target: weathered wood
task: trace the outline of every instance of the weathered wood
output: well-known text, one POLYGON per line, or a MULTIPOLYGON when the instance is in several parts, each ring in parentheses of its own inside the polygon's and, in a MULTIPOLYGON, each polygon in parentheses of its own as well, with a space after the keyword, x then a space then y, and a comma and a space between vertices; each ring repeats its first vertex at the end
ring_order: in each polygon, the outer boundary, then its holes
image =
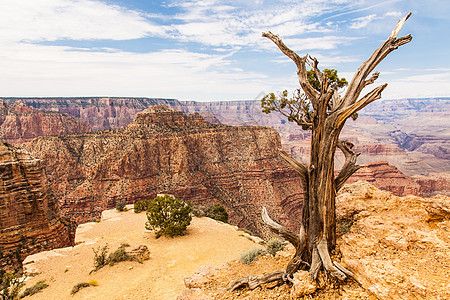
POLYGON ((346 141, 338 141, 337 146, 344 154, 345 158, 345 162, 341 170, 335 180, 336 191, 340 191, 339 190, 348 178, 358 170, 360 169, 360 166, 356 164, 357 158, 361 153, 356 153, 352 150, 353 144, 346 141))
POLYGON ((250 275, 247 277, 243 277, 231 283, 229 287, 228 288, 229 291, 233 291, 239 288, 244 287, 248 287, 252 290, 258 287, 263 284, 270 283, 275 281, 279 281, 280 283, 284 282, 285 275, 285 271, 276 271, 270 273, 257 276, 250 275))

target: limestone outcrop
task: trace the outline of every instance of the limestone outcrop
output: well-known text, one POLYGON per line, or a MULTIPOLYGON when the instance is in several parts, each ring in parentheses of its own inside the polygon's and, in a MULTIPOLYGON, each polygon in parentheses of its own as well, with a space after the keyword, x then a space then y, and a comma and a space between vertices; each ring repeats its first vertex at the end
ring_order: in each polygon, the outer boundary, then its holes
POLYGON ((380 299, 450 299, 450 268, 450 237, 448 233, 450 228, 450 198, 445 196, 437 196, 433 198, 422 198, 414 196, 398 197, 378 189, 366 182, 360 181, 348 186, 344 186, 337 198, 337 216, 348 231, 338 241, 338 246, 342 252, 343 262, 354 275, 355 279, 366 289, 372 292, 380 299))
POLYGON ((22 149, 16 148, 0 142, 0 173, 1 177, 0 192, 0 269, 10 269, 18 267, 26 256, 35 253, 46 250, 73 245, 75 228, 70 222, 61 218, 59 214, 58 204, 49 187, 40 160, 33 157, 22 149))
POLYGON ((137 115, 135 121, 122 129, 97 132, 98 133, 45 137, 40 137, 24 145, 26 149, 43 161, 54 190, 60 201, 62 211, 64 215, 78 222, 85 222, 99 217, 101 211, 113 207, 117 201, 124 200, 130 204, 138 200, 155 197, 157 193, 167 193, 196 204, 220 203, 228 210, 231 223, 250 230, 255 233, 264 235, 264 230, 260 220, 261 205, 267 206, 271 214, 279 217, 278 221, 293 229, 298 226, 297 216, 301 214, 302 192, 299 178, 293 170, 286 166, 278 155, 277 149, 281 147, 280 138, 276 131, 265 127, 233 127, 205 122, 199 114, 187 115, 167 107, 157 106, 145 110, 137 115))

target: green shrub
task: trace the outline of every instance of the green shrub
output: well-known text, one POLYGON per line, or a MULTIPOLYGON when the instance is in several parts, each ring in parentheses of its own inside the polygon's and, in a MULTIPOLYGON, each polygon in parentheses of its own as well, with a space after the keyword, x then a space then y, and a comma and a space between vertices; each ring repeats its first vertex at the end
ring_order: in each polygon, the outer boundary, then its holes
POLYGON ((206 211, 206 216, 213 219, 227 223, 228 222, 228 218, 229 216, 226 210, 222 205, 218 204, 214 204, 213 206, 209 207, 206 211))
POLYGON ((198 217, 204 217, 206 216, 206 212, 207 208, 205 205, 193 205, 192 208, 191 212, 193 216, 198 217))
POLYGON ((275 256, 277 252, 283 250, 286 245, 286 242, 278 238, 271 238, 266 244, 266 248, 267 252, 273 256, 275 256))
POLYGON ((108 255, 108 246, 106 245, 102 247, 100 245, 97 250, 93 249, 94 253, 94 269, 90 273, 97 271, 103 267, 107 265, 112 266, 119 262, 126 261, 136 261, 142 264, 142 260, 128 254, 125 250, 126 247, 129 247, 129 244, 123 242, 118 249, 108 255))
POLYGON ((244 263, 249 265, 255 260, 256 260, 259 255, 264 255, 268 252, 265 250, 261 248, 255 247, 243 253, 242 253, 240 257, 240 261, 244 263))
POLYGON ((147 211, 148 209, 149 204, 150 200, 146 199, 143 200, 134 202, 134 211, 135 213, 139 213, 143 211, 147 211))
POLYGON ((165 194, 164 196, 158 196, 154 199, 149 201, 149 204, 147 214, 148 221, 146 223, 145 228, 149 230, 155 231, 156 239, 163 235, 172 237, 176 236, 183 235, 192 218, 190 213, 192 209, 191 205, 181 200, 165 194))
POLYGON ((126 206, 126 201, 122 199, 122 200, 117 201, 115 206, 116 210, 123 212, 121 211, 127 211, 126 206))
POLYGON ((194 205, 192 208, 192 214, 196 217, 205 217, 205 216, 213 219, 227 223, 228 221, 229 216, 225 208, 220 204, 215 204, 213 205, 194 205))
POLYGON ((43 281, 38 281, 36 284, 31 287, 25 289, 25 290, 20 296, 20 298, 24 298, 24 297, 33 295, 39 292, 45 288, 49 286, 45 282, 45 280, 41 280, 43 281))
POLYGON ((24 282, 27 277, 22 277, 22 274, 15 272, 8 272, 0 269, 0 298, 3 299, 10 300, 17 299, 20 289, 24 286, 24 282))
POLYGON ((99 246, 96 251, 93 247, 94 255, 94 270, 92 271, 96 271, 98 270, 104 266, 108 264, 108 255, 107 257, 108 249, 108 245, 104 245, 103 247, 99 246))
POLYGON ((72 289, 71 294, 72 295, 76 294, 80 289, 85 288, 90 286, 89 283, 85 282, 81 283, 79 283, 75 285, 72 289))

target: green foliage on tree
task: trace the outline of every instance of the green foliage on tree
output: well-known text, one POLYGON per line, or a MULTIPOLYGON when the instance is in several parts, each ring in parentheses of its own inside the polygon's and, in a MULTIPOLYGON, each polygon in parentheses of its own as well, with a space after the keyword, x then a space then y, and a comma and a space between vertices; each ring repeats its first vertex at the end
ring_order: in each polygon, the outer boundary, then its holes
POLYGON ((166 194, 163 196, 159 196, 149 202, 147 213, 148 220, 146 223, 145 228, 149 230, 155 231, 156 239, 163 235, 172 237, 182 235, 184 235, 186 229, 192 220, 191 213, 192 208, 190 204, 183 201, 172 196, 166 194))
POLYGON ((140 201, 136 201, 134 204, 134 211, 135 213, 139 213, 143 211, 147 211, 149 204, 149 202, 152 200, 144 199, 140 201))
MULTIPOLYGON (((349 84, 345 78, 339 78, 338 73, 337 75, 337 70, 333 69, 325 69, 321 72, 327 77, 330 82, 330 86, 334 89, 337 90, 341 88, 345 87, 349 84)), ((316 74, 313 70, 308 70, 307 73, 308 81, 312 84, 313 88, 320 92, 321 88, 319 80, 316 74)))
MULTIPOLYGON (((289 122, 294 122, 305 130, 311 130, 311 128, 313 113, 310 100, 301 91, 301 89, 296 89, 290 97, 288 90, 285 90, 277 95, 274 93, 270 93, 262 98, 261 103, 262 111, 267 114, 276 111, 280 113, 287 118, 289 122)), ((347 79, 339 77, 336 69, 324 69, 323 74, 328 80, 331 87, 336 90, 346 87, 348 84, 347 79)), ((308 80, 312 86, 316 91, 321 92, 320 82, 316 74, 312 69, 306 72, 308 80)), ((356 112, 351 116, 355 121, 358 116, 356 112)))

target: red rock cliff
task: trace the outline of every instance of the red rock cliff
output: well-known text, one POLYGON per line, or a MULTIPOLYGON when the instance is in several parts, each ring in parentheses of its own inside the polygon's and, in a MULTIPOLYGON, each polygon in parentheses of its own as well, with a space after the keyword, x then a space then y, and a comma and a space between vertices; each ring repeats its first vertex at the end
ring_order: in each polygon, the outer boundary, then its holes
POLYGON ((30 140, 38 136, 57 135, 61 135, 73 133, 91 132, 91 126, 71 116, 55 112, 43 111, 35 110, 25 105, 22 101, 18 101, 13 104, 8 104, 0 99, 0 138, 8 142, 15 144, 30 140))
POLYGON ((26 256, 38 252, 72 245, 74 236, 73 226, 68 222, 62 219, 59 214, 58 204, 49 187, 39 160, 31 156, 24 150, 12 147, 0 142, 0 172, 1 176, 0 195, 0 269, 9 269, 17 267, 26 256))
POLYGON ((152 107, 138 114, 135 121, 123 129, 58 137, 40 137, 24 145, 29 151, 43 160, 54 189, 61 200, 61 206, 65 215, 79 222, 87 221, 98 217, 102 210, 113 207, 116 201, 123 199, 130 203, 146 198, 155 197, 157 193, 169 193, 194 203, 220 203, 229 211, 231 223, 260 234, 265 234, 260 219, 261 206, 266 205, 273 216, 277 216, 277 220, 292 228, 298 225, 296 216, 301 215, 301 191, 300 181, 295 172, 283 163, 277 152, 281 145, 278 133, 274 130, 263 127, 234 127, 207 123, 197 114, 187 116, 178 111, 164 107, 152 107))

